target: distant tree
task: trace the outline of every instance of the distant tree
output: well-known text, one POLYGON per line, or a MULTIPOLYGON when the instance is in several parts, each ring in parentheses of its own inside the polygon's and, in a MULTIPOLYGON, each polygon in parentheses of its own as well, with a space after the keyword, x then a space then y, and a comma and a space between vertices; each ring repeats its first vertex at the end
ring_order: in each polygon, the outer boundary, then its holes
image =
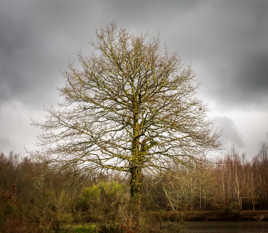
POLYGON ((161 51, 158 40, 149 40, 144 36, 138 36, 130 34, 124 29, 118 30, 112 25, 97 32, 97 43, 93 45, 96 53, 89 57, 79 56, 79 67, 70 66, 66 74, 66 86, 60 91, 65 100, 59 109, 49 110, 49 118, 40 126, 44 129, 42 137, 45 143, 50 144, 49 153, 60 155, 56 160, 69 165, 75 164, 83 168, 89 168, 112 170, 128 173, 130 177, 131 210, 138 227, 143 177, 143 172, 150 169, 154 171, 168 168, 171 163, 179 163, 183 164, 218 146, 217 135, 213 133, 206 117, 206 111, 203 105, 194 97, 196 87, 193 74, 190 68, 184 68, 176 56, 170 56, 165 52, 161 51))

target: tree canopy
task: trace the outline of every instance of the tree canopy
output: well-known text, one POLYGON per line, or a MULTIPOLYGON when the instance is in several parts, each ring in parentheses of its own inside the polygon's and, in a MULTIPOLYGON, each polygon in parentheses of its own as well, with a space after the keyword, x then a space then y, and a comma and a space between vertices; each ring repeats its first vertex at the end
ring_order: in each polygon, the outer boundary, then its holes
POLYGON ((93 45, 96 53, 89 56, 79 56, 79 66, 70 65, 65 77, 67 85, 60 91, 65 100, 58 109, 50 111, 49 118, 42 125, 44 132, 42 139, 50 145, 50 152, 59 155, 60 162, 65 162, 70 165, 74 164, 97 169, 109 169, 129 173, 131 178, 130 183, 132 197, 140 193, 142 181, 142 173, 144 169, 159 170, 169 167, 173 163, 184 163, 195 158, 207 151, 217 147, 217 135, 212 132, 209 122, 206 117, 206 109, 195 96, 196 85, 194 75, 191 68, 183 66, 180 60, 175 56, 169 56, 167 52, 161 49, 159 40, 131 34, 124 29, 118 29, 112 25, 97 32, 97 43, 93 45))

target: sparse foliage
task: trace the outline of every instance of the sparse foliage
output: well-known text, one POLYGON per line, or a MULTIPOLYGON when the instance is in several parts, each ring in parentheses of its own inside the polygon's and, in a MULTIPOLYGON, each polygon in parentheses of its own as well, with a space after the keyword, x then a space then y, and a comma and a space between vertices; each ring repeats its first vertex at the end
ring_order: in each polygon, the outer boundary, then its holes
POLYGON ((79 67, 70 66, 66 74, 66 86, 60 91, 66 101, 58 109, 50 111, 50 116, 45 123, 40 126, 44 129, 43 141, 50 144, 49 152, 60 156, 55 159, 68 165, 74 164, 84 168, 115 170, 121 172, 125 172, 130 175, 130 184, 131 202, 134 218, 138 219, 141 197, 141 191, 143 180, 143 172, 161 170, 169 167, 173 163, 179 163, 184 164, 202 154, 206 151, 217 147, 217 137, 211 130, 209 123, 206 118, 206 111, 203 105, 195 98, 195 85, 194 76, 190 68, 184 68, 178 58, 161 51, 158 40, 149 40, 145 37, 132 35, 123 29, 118 30, 112 25, 97 32, 97 42, 94 46, 96 54, 89 57, 79 56, 79 67))

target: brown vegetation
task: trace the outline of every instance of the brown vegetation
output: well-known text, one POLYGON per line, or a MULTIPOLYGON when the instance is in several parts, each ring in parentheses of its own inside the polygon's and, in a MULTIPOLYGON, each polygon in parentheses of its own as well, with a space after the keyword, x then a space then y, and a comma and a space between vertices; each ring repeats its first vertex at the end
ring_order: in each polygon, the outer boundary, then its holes
MULTIPOLYGON (((117 175, 88 172, 87 176, 81 172, 75 170, 63 170, 59 167, 53 167, 45 161, 34 161, 28 158, 22 159, 11 153, 8 157, 1 153, 0 161, 0 232, 13 232, 22 233, 31 232, 35 233, 48 232, 58 232, 70 224, 96 224, 99 230, 107 228, 120 229, 124 232, 131 232, 132 220, 127 210, 129 197, 128 190, 128 178, 124 178, 117 175)), ((178 167, 159 176, 145 176, 142 197, 142 224, 145 233, 149 228, 155 232, 164 232, 168 227, 167 222, 175 222, 181 224, 181 220, 200 220, 204 221, 221 220, 242 220, 263 221, 268 220, 268 195, 267 191, 268 177, 268 151, 267 146, 262 146, 260 152, 252 161, 248 161, 241 155, 234 150, 223 159, 215 164, 207 162, 196 164, 192 168, 178 167)))
POLYGON ((158 203, 159 207, 164 208, 169 208, 172 210, 215 210, 219 209, 228 211, 235 210, 255 210, 268 209, 268 188, 267 184, 268 180, 268 151, 267 146, 263 146, 259 153, 251 161, 245 160, 245 155, 241 155, 234 150, 223 158, 215 163, 207 161, 193 164, 190 168, 184 167, 178 167, 165 173, 165 174, 147 183, 147 188, 153 191, 148 195, 152 199, 152 203, 158 203), (158 187, 157 193, 153 188, 158 187))

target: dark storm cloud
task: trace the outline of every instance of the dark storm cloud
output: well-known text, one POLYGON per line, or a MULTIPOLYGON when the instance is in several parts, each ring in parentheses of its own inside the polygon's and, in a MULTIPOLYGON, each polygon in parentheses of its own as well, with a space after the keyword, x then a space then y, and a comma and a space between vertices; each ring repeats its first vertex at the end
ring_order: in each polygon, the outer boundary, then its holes
POLYGON ((38 90, 40 99, 45 96, 44 95, 46 87, 53 83, 53 77, 50 77, 54 59, 49 52, 43 48, 43 41, 38 39, 38 34, 32 26, 31 11, 28 11, 29 4, 23 7, 23 4, 14 5, 9 2, 5 1, 0 4, 0 65, 0 88, 1 92, 0 97, 0 103, 12 99, 20 99, 32 103, 38 100, 37 91, 38 90), (42 92, 42 87, 44 91, 42 92))
POLYGON ((1 5, 0 10, 0 71, 0 101, 4 101, 12 96, 13 94, 12 92, 18 91, 16 87, 18 86, 22 86, 23 82, 18 76, 20 75, 16 72, 20 69, 15 61, 17 56, 16 52, 22 50, 26 46, 27 42, 27 35, 29 28, 23 23, 20 25, 15 23, 21 19, 16 17, 11 17, 9 9, 7 5, 8 3, 4 1, 1 5))
POLYGON ((255 94, 257 96, 252 96, 254 97, 252 98, 257 97, 255 101, 260 101, 259 97, 263 96, 268 97, 268 92, 267 94, 268 88, 268 48, 267 51, 261 51, 255 54, 251 54, 249 57, 245 57, 242 61, 241 68, 237 75, 238 76, 236 85, 240 87, 240 90, 243 90, 245 95, 244 97, 248 100, 247 95, 251 96, 255 94), (251 93, 251 90, 253 90, 253 93, 251 93))
MULTIPOLYGON (((249 106, 260 109, 267 107, 268 99, 268 79, 267 74, 268 42, 268 0, 262 0, 157 0, 55 0, 51 1, 33 0, 0 0, 0 107, 13 102, 21 102, 23 106, 32 108, 33 112, 42 109, 44 105, 57 102, 58 94, 55 90, 63 85, 62 73, 66 70, 67 64, 75 61, 77 53, 88 54, 90 49, 88 43, 94 41, 96 29, 113 22, 136 33, 147 32, 153 35, 159 35, 161 44, 167 47, 170 52, 181 56, 184 64, 192 65, 200 83, 200 90, 205 98, 214 102, 218 109, 240 109, 249 106)), ((8 119, 7 115, 3 110, 0 114, 6 119, 8 119)), ((239 143, 239 133, 236 140, 239 143)), ((230 125, 227 120, 224 124, 230 125)), ((1 125, 7 125, 3 121, 1 125)), ((235 135, 234 131, 230 135, 235 135)))
POLYGON ((94 40, 96 28, 114 22, 121 26, 125 27, 129 26, 140 31, 154 29, 156 28, 156 34, 158 33, 164 22, 168 22, 170 12, 175 18, 178 13, 182 14, 199 3, 195 0, 179 1, 166 1, 164 5, 161 0, 153 1, 125 1, 121 0, 117 1, 72 1, 68 0, 42 1, 27 0, 21 1, 13 1, 3 0, 0 5, 0 104, 11 99, 18 99, 28 104, 40 105, 48 100, 61 79, 62 73, 65 69, 67 64, 72 60, 73 56, 88 46, 88 42, 94 40))
POLYGON ((233 64, 223 66, 213 73, 216 76, 206 79, 208 86, 206 90, 210 97, 215 98, 216 104, 223 105, 220 107, 227 109, 242 109, 240 110, 254 109, 260 111, 266 111, 268 104, 268 51, 256 51, 253 53, 247 53, 243 55, 245 56, 233 61, 233 64))
MULTIPOLYGON (((194 44, 192 49, 193 69, 196 64, 206 70, 204 72, 200 71, 202 87, 207 96, 214 99, 218 106, 222 108, 241 108, 245 109, 249 106, 260 109, 267 107, 268 95, 267 69, 268 39, 268 1, 263 0, 251 1, 218 1, 202 6, 199 10, 199 14, 195 16, 196 24, 192 27, 194 44)), ((197 77, 199 74, 197 69, 197 77)))
POLYGON ((95 29, 113 22, 137 32, 149 31, 159 36, 169 46, 170 51, 174 51, 184 59, 187 64, 191 64, 199 77, 204 90, 209 97, 215 97, 220 104, 238 106, 245 100, 254 103, 259 99, 266 99, 267 95, 263 90, 267 89, 267 71, 266 67, 268 50, 267 46, 268 34, 268 4, 267 0, 205 1, 190 0, 180 1, 173 0, 163 1, 158 0, 136 1, 117 0, 111 1, 66 1, 61 0, 49 1, 35 1, 31 0, 17 1, 2 0, 0 6, 0 103, 11 98, 17 98, 25 102, 38 104, 39 100, 49 98, 52 87, 57 85, 67 64, 78 51, 85 50, 88 41, 93 41, 95 37, 95 29), (199 70, 200 65, 206 71, 204 76, 199 70), (41 98, 36 98, 37 93, 41 98))
POLYGON ((158 28, 158 26, 163 26, 163 24, 166 24, 166 28, 161 28, 164 32, 168 27, 168 23, 172 23, 175 18, 180 17, 200 5, 201 2, 197 0, 185 0, 181 1, 173 0, 167 0, 163 2, 162 0, 146 0, 148 1, 140 0, 133 1, 119 0, 113 1, 106 1, 105 5, 108 11, 114 18, 117 21, 121 24, 127 23, 138 27, 150 29, 154 28, 158 28))
MULTIPOLYGON (((83 20, 83 15, 90 15, 90 5, 80 4, 63 1, 9 1, 5 0, 0 3, 0 100, 0 104, 11 99, 17 99, 26 103, 38 105, 48 102, 61 79, 62 73, 70 59, 87 43, 84 41, 90 39, 82 32, 89 30, 84 25, 90 21, 90 16, 83 20), (78 12, 82 13, 81 17, 78 12)), ((95 31, 95 26, 89 24, 89 28, 93 27, 95 31)))

